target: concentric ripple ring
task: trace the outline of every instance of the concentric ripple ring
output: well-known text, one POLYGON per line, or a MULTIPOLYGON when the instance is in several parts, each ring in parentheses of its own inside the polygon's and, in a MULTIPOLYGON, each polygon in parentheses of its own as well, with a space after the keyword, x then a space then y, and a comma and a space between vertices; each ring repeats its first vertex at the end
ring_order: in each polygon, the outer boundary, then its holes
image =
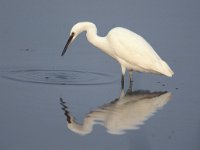
POLYGON ((115 80, 111 74, 95 72, 82 71, 68 70, 62 70, 34 69, 28 69, 26 70, 22 69, 20 70, 21 69, 17 70, 0 71, 0 76, 7 79, 23 82, 28 82, 32 83, 45 84, 64 85, 84 85, 101 84, 105 84, 114 82, 115 80))

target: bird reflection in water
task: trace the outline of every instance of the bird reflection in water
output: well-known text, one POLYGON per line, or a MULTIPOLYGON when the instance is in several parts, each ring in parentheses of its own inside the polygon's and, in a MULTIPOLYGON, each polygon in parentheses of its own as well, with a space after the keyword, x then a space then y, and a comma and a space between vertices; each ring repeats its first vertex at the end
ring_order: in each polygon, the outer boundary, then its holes
POLYGON ((70 130, 81 135, 85 135, 91 133, 93 128, 93 124, 98 124, 102 125, 106 128, 108 133, 113 134, 124 134, 126 130, 131 130, 138 129, 140 125, 141 125, 159 109, 160 109, 169 101, 171 97, 171 93, 164 91, 166 92, 152 92, 143 90, 133 91, 132 91, 130 87, 125 94, 123 89, 121 93, 120 97, 109 103, 103 105, 88 113, 85 117, 82 124, 78 123, 77 122, 74 117, 70 114, 69 110, 66 104, 66 101, 65 103, 61 97, 60 99, 60 103, 62 106, 62 110, 64 110, 64 113, 67 119, 67 125, 70 130))

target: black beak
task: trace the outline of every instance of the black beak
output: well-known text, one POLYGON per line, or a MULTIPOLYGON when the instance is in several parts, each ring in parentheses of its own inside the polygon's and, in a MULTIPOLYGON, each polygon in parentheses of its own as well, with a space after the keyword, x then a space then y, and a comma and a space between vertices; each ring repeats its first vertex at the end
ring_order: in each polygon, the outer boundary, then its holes
POLYGON ((67 41, 66 45, 65 46, 61 55, 62 57, 64 55, 67 50, 68 47, 72 40, 74 36, 74 32, 72 32, 72 33, 67 41))

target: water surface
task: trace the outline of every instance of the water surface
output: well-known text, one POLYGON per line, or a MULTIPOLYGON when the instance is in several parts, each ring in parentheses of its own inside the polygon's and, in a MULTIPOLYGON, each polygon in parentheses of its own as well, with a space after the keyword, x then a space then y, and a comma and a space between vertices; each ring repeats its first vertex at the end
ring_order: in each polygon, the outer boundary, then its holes
POLYGON ((199 38, 200 14, 199 2, 195 1, 178 0, 160 1, 156 0, 150 1, 141 0, 131 1, 113 1, 53 1, 28 1, 21 0, 12 2, 6 1, 0 2, 0 16, 1 20, 0 31, 0 150, 41 150, 70 149, 74 150, 91 149, 127 150, 132 149, 147 150, 151 149, 156 150, 180 150, 200 150, 200 98, 199 94, 200 84, 199 38), (104 36, 112 28, 116 26, 126 27, 145 37, 160 56, 169 63, 175 74, 172 78, 157 75, 138 73, 133 74, 134 80, 132 90, 129 90, 127 73, 125 79, 125 88, 121 91, 120 80, 121 74, 119 64, 115 61, 89 44, 83 34, 72 44, 64 57, 60 56, 72 26, 75 22, 89 20, 97 25, 99 35, 104 36))

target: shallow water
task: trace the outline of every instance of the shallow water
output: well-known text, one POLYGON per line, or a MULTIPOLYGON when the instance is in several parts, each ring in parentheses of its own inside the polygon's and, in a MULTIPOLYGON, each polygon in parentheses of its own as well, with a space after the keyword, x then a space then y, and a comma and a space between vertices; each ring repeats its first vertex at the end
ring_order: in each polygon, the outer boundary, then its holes
POLYGON ((128 85, 128 75, 126 76, 125 91, 121 90, 120 85, 120 73, 104 73, 89 71, 41 69, 16 69, 2 69, 0 81, 1 97, 0 114, 1 122, 0 126, 1 132, 1 147, 4 149, 64 149, 68 147, 71 149, 82 149, 83 146, 89 149, 128 149, 132 148, 145 149, 152 147, 159 149, 166 146, 170 149, 177 148, 187 149, 193 146, 197 149, 199 146, 199 114, 200 106, 199 98, 195 90, 199 86, 195 83, 193 89, 189 86, 192 81, 180 81, 175 77, 171 79, 156 75, 135 73, 133 86, 131 91, 128 85))
POLYGON ((87 149, 94 149, 124 150, 133 149, 146 150, 151 149, 158 150, 162 149, 167 150, 179 149, 184 150, 200 150, 200 97, 198 93, 200 88, 199 51, 199 30, 200 23, 199 16, 199 1, 182 1, 178 0, 172 1, 130 1, 116 2, 114 6, 112 0, 105 3, 85 1, 76 2, 60 1, 38 1, 30 2, 21 0, 16 2, 2 1, 0 12, 1 23, 0 30, 0 149, 5 150, 42 150, 46 149, 51 150, 57 149, 61 150, 68 149, 76 150, 87 149), (99 35, 104 35, 113 27, 117 25, 126 27, 144 36, 152 45, 160 56, 169 63, 175 73, 172 78, 151 74, 133 73, 133 87, 129 87, 128 74, 125 78, 125 89, 121 90, 120 80, 121 74, 119 64, 109 57, 87 43, 85 35, 81 35, 71 46, 64 57, 60 56, 67 38, 66 34, 74 23, 83 20, 90 20, 97 24, 99 35))
MULTIPOLYGON (((163 126, 160 121, 166 122, 169 118, 169 105, 164 108, 171 99, 171 93, 163 91, 159 91, 151 92, 147 90, 139 90, 131 91, 130 89, 123 91, 120 90, 120 80, 113 82, 111 77, 109 83, 100 84, 82 85, 75 83, 75 85, 67 85, 60 84, 60 80, 56 79, 54 80, 53 84, 37 82, 32 82, 33 71, 27 75, 30 75, 29 82, 26 77, 26 82, 19 80, 18 81, 19 75, 16 76, 16 80, 12 78, 13 74, 7 71, 1 79, 1 136, 3 137, 1 147, 8 149, 13 149, 17 147, 21 149, 29 148, 30 147, 36 149, 53 149, 58 148, 62 149, 69 146, 75 149, 79 149, 83 146, 94 149, 98 147, 108 148, 112 142, 116 143, 124 142, 123 146, 120 144, 114 149, 121 149, 127 146, 129 140, 134 140, 135 137, 143 138, 145 132, 145 136, 154 136, 150 134, 157 134, 161 131, 156 132, 151 130, 159 128, 162 130, 163 126), (7 72, 9 77, 5 78, 7 72), (147 131, 151 133, 146 134, 147 131)), ((72 71, 63 73, 55 70, 54 73, 64 76, 61 78, 63 83, 68 83, 68 77, 72 71)), ((34 80, 39 79, 43 79, 43 73, 38 74, 38 71, 34 80), (37 77, 41 75, 41 78, 37 77)), ((77 78, 82 75, 77 72, 77 78)), ((105 76, 102 73, 102 78, 105 76)))

